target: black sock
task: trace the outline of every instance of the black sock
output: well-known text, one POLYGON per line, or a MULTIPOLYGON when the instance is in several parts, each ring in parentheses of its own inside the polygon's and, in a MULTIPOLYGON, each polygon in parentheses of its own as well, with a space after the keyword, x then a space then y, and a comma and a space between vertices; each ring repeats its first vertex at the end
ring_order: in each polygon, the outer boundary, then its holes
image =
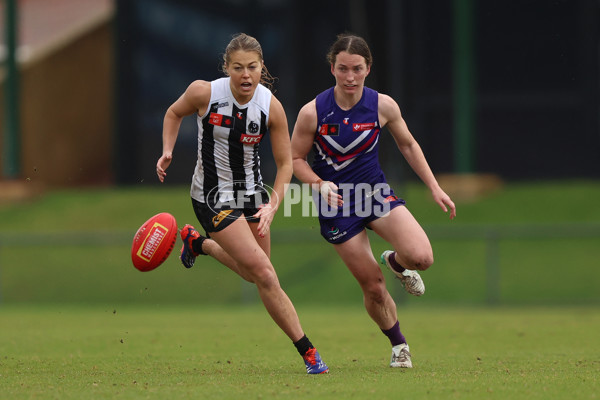
POLYGON ((192 241, 192 248, 193 250, 196 254, 205 255, 207 254, 202 250, 202 245, 206 237, 202 236, 200 236, 200 237, 192 241))
POLYGON ((304 356, 309 349, 314 347, 305 334, 301 339, 296 342, 294 342, 294 344, 297 350, 301 356, 304 356))

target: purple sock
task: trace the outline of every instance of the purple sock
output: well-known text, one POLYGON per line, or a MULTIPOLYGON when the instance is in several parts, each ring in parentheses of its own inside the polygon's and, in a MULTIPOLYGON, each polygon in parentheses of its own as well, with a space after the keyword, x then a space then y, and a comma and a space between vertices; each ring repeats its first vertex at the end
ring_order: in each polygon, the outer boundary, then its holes
POLYGON ((400 272, 402 272, 406 269, 396 262, 395 256, 396 252, 394 251, 393 253, 389 255, 388 259, 389 259, 390 264, 395 271, 400 272))
POLYGON ((385 330, 381 329, 381 330, 389 339, 392 346, 395 346, 406 342, 405 338, 401 332, 399 326, 399 321, 397 321, 391 329, 385 330))

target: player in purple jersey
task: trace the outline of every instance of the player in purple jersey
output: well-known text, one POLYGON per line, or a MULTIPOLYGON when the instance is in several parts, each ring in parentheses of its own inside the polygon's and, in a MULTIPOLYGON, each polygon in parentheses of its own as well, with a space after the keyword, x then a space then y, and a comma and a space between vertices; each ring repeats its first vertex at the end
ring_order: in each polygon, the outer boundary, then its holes
POLYGON ((199 155, 191 190, 192 202, 196 216, 210 238, 202 236, 190 225, 185 225, 180 233, 183 243, 180 259, 186 268, 192 267, 197 255, 210 255, 256 286, 264 306, 277 324, 292 341, 305 362, 306 371, 310 374, 328 373, 328 368, 304 332, 293 304, 281 287, 275 270, 270 260, 270 225, 292 175, 292 164, 287 119, 282 105, 266 87, 272 79, 264 66, 262 48, 255 38, 242 33, 234 36, 227 47, 223 59, 223 70, 228 77, 210 82, 198 80, 191 83, 187 89, 167 110, 163 126, 163 153, 157 162, 156 169, 159 180, 164 183, 167 169, 173 160, 173 151, 182 119, 186 116, 196 114, 198 119, 199 155), (277 170, 272 196, 269 202, 256 189, 262 183, 258 169, 258 143, 268 127, 277 170), (255 203, 227 201, 217 207, 220 198, 236 192, 241 192, 239 201, 248 199, 247 193, 259 195, 255 203))
POLYGON ((378 161, 378 143, 380 131, 384 126, 390 132, 404 158, 429 189, 435 202, 453 219, 456 215, 456 208, 450 197, 441 189, 430 168, 420 147, 410 132, 402 116, 398 105, 392 98, 363 86, 372 66, 371 53, 365 40, 355 35, 344 34, 339 36, 329 50, 328 59, 336 85, 320 94, 300 110, 292 136, 292 153, 294 173, 302 182, 311 184, 317 196, 317 205, 322 236, 330 242, 362 288, 366 311, 392 343, 391 367, 412 368, 411 354, 405 338, 400 330, 395 303, 387 290, 383 274, 372 252, 366 230, 370 229, 392 245, 393 251, 384 251, 380 261, 389 267, 400 280, 408 292, 418 296, 424 293, 425 287, 417 270, 427 270, 433 263, 433 252, 427 235, 406 207, 404 200, 397 197, 387 183, 378 161), (312 147, 314 154, 313 166, 308 164, 307 157, 312 147))

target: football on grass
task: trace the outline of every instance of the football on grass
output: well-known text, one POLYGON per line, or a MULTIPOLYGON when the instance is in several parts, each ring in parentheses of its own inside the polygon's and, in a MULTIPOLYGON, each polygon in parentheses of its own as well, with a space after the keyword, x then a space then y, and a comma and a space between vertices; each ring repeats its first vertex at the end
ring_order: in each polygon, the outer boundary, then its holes
POLYGON ((134 237, 131 252, 132 261, 135 268, 141 271, 150 271, 158 267, 167 259, 171 252, 176 241, 178 229, 174 216, 168 213, 159 213, 149 219, 139 228, 134 237))

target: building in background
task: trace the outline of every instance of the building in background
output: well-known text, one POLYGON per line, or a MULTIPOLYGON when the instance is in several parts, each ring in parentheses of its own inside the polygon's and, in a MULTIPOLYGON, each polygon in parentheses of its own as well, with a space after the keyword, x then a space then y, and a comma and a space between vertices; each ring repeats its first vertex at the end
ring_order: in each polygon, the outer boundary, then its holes
MULTIPOLYGON (((114 183, 114 173, 111 162, 114 152, 114 100, 116 96, 114 84, 114 3, 109 0, 15 0, 16 10, 17 44, 16 55, 18 74, 15 82, 18 89, 18 131, 16 135, 18 142, 18 164, 9 166, 2 162, 2 177, 11 176, 11 181, 0 183, 3 192, 28 190, 39 191, 41 187, 58 187, 114 183), (16 175, 6 169, 16 169, 16 175)), ((6 98, 8 82, 5 67, 0 72, 0 85, 3 95, 0 100, 1 139, 6 139, 6 98)), ((5 7, 0 8, 2 30, 0 56, 4 63, 7 57, 5 7)), ((5 140, 0 140, 0 154, 6 158, 5 140)))

